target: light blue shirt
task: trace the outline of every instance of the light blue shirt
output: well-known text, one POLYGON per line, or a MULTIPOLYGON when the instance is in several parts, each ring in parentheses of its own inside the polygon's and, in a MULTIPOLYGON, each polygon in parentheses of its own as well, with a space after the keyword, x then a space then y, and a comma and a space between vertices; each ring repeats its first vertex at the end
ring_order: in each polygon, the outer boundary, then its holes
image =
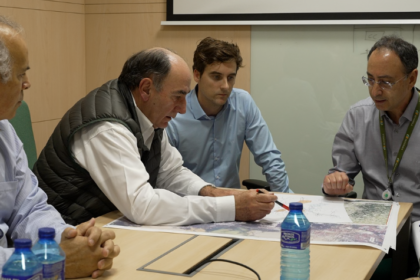
POLYGON ((281 154, 274 144, 271 134, 258 108, 249 93, 243 90, 234 88, 222 110, 215 116, 207 116, 198 102, 196 91, 197 87, 186 96, 187 108, 186 114, 178 114, 175 119, 171 120, 166 131, 172 145, 178 149, 184 159, 184 166, 190 169, 204 180, 217 186, 231 188, 240 188, 239 169, 240 159, 244 141, 254 156, 256 163, 262 167, 262 171, 270 185, 272 191, 289 192, 289 181, 284 163, 281 158, 281 154))
POLYGON ((6 236, 13 240, 17 238, 30 238, 33 243, 36 242, 39 228, 44 227, 52 227, 56 229, 56 241, 60 243, 62 231, 70 225, 66 225, 58 212, 51 206, 47 204, 47 196, 38 186, 38 182, 35 176, 29 168, 26 155, 23 148, 23 144, 17 136, 11 124, 6 120, 1 120, 0 123, 0 272, 6 260, 10 257, 14 249, 7 247, 7 240, 6 236))

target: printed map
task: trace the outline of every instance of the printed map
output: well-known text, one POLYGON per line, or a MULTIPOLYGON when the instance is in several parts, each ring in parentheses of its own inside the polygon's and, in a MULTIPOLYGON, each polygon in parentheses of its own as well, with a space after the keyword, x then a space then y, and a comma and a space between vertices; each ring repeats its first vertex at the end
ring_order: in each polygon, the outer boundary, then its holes
MULTIPOLYGON (((359 200, 346 200, 339 198, 329 198, 318 196, 287 196, 278 195, 279 201, 287 205, 291 202, 298 201, 304 203, 304 212, 311 223, 311 244, 365 245, 377 248, 387 252, 391 245, 384 241, 395 239, 396 233, 387 229, 390 219, 396 219, 399 207, 398 203, 392 202, 382 202, 359 200)), ((255 239, 273 241, 280 241, 280 235, 281 223, 289 212, 277 205, 264 219, 254 222, 233 222, 200 224, 185 226, 145 226, 136 224, 124 217, 115 220, 104 227, 112 227, 139 230, 217 236, 244 239, 255 239)))
POLYGON ((345 209, 353 223, 359 224, 382 225, 386 225, 389 217, 392 206, 392 202, 370 202, 358 201, 354 202, 348 201, 344 201, 344 205, 345 209))

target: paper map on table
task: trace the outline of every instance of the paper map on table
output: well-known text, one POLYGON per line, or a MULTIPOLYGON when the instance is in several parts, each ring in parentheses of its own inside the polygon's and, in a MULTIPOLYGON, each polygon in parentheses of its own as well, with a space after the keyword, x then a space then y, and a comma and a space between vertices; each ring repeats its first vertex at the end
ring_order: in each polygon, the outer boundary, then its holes
MULTIPOLYGON (((361 200, 354 200, 339 198, 329 198, 321 196, 295 195, 284 195, 278 194, 278 200, 287 205, 291 202, 302 202, 304 206, 304 213, 311 223, 311 244, 359 245, 370 246, 388 252, 389 248, 395 248, 396 242, 396 229, 399 206, 396 202, 361 200)), ((177 233, 218 236, 245 239, 254 239, 274 241, 279 241, 281 223, 288 212, 276 204, 272 212, 263 219, 255 222, 234 222, 199 224, 184 226, 145 226, 136 224, 124 217, 115 220, 104 227, 111 227, 147 231, 153 231, 177 233)))

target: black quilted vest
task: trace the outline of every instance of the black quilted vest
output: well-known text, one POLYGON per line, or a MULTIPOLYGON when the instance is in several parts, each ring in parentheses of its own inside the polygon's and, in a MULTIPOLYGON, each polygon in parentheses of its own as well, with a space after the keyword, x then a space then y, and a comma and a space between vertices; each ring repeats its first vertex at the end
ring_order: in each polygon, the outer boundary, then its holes
POLYGON ((39 186, 47 193, 48 203, 54 206, 61 214, 66 223, 74 225, 84 222, 93 217, 100 216, 116 209, 91 178, 88 172, 76 163, 70 149, 70 143, 75 133, 86 126, 102 121, 109 121, 121 123, 136 137, 138 149, 143 163, 150 177, 149 182, 155 188, 161 157, 161 150, 162 128, 155 131, 157 139, 153 143, 150 150, 145 146, 142 135, 132 96, 128 88, 117 80, 112 80, 92 91, 86 96, 77 102, 64 116, 54 131, 34 166, 33 170, 39 181, 39 186))

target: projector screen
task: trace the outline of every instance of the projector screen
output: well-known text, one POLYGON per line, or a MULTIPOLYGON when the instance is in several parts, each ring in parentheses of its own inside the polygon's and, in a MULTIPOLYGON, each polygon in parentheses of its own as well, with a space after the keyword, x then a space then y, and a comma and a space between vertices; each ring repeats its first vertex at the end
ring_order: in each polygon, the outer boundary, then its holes
POLYGON ((167 21, 280 21, 321 20, 420 20, 420 0, 385 1, 381 0, 303 0, 214 0, 209 1, 191 0, 167 0, 167 21))

